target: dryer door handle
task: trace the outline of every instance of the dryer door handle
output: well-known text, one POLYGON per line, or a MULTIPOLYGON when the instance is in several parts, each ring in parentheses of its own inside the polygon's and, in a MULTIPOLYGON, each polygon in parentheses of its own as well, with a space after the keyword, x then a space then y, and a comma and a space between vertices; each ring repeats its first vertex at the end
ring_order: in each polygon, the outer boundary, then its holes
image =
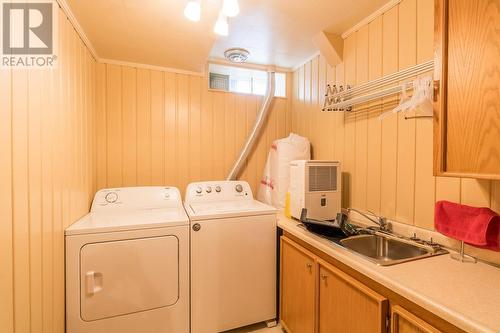
POLYGON ((91 271, 90 271, 86 273, 86 291, 87 295, 93 296, 96 293, 102 290, 103 286, 102 285, 103 278, 102 273, 91 271))

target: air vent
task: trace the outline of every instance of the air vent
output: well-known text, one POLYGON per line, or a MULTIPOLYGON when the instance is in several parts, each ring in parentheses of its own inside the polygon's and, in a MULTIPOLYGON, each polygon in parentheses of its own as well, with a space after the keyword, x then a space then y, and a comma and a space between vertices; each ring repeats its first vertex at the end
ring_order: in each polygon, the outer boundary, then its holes
POLYGON ((313 166, 308 167, 309 173, 309 192, 330 191, 337 191, 337 166, 313 166))
POLYGON ((210 89, 229 91, 229 75, 226 75, 214 73, 210 73, 209 76, 209 85, 210 89))

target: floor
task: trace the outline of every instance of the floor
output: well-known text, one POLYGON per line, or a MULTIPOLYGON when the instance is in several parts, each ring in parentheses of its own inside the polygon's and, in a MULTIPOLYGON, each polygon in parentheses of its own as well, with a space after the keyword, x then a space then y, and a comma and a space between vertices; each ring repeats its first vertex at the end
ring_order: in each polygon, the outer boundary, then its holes
POLYGON ((260 324, 251 325, 246 327, 233 330, 225 332, 226 333, 283 333, 283 330, 282 330, 280 325, 277 326, 272 328, 267 328, 265 324, 266 323, 258 323, 260 324))

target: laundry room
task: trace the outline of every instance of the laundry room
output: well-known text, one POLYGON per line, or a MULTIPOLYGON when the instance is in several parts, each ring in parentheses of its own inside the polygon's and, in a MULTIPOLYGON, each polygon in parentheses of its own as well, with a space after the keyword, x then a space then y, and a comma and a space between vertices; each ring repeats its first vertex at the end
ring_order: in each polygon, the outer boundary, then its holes
POLYGON ((500 11, 500 0, 93 0, 0 0, 0 259, 0 333, 381 333, 500 332, 500 11))

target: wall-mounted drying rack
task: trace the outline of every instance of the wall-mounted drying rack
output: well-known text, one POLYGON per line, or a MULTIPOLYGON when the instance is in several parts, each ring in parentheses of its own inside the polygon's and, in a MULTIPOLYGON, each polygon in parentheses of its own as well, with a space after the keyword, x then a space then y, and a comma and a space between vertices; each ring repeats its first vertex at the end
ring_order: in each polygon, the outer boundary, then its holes
POLYGON ((425 62, 368 82, 355 87, 345 86, 327 85, 323 109, 323 111, 351 111, 353 106, 365 103, 382 98, 401 93, 403 89, 409 90, 414 88, 412 83, 400 84, 400 82, 431 71, 434 69, 434 60, 425 62), (386 88, 386 86, 397 84, 397 85, 386 88), (383 88, 385 89, 373 92, 372 91, 383 88))

